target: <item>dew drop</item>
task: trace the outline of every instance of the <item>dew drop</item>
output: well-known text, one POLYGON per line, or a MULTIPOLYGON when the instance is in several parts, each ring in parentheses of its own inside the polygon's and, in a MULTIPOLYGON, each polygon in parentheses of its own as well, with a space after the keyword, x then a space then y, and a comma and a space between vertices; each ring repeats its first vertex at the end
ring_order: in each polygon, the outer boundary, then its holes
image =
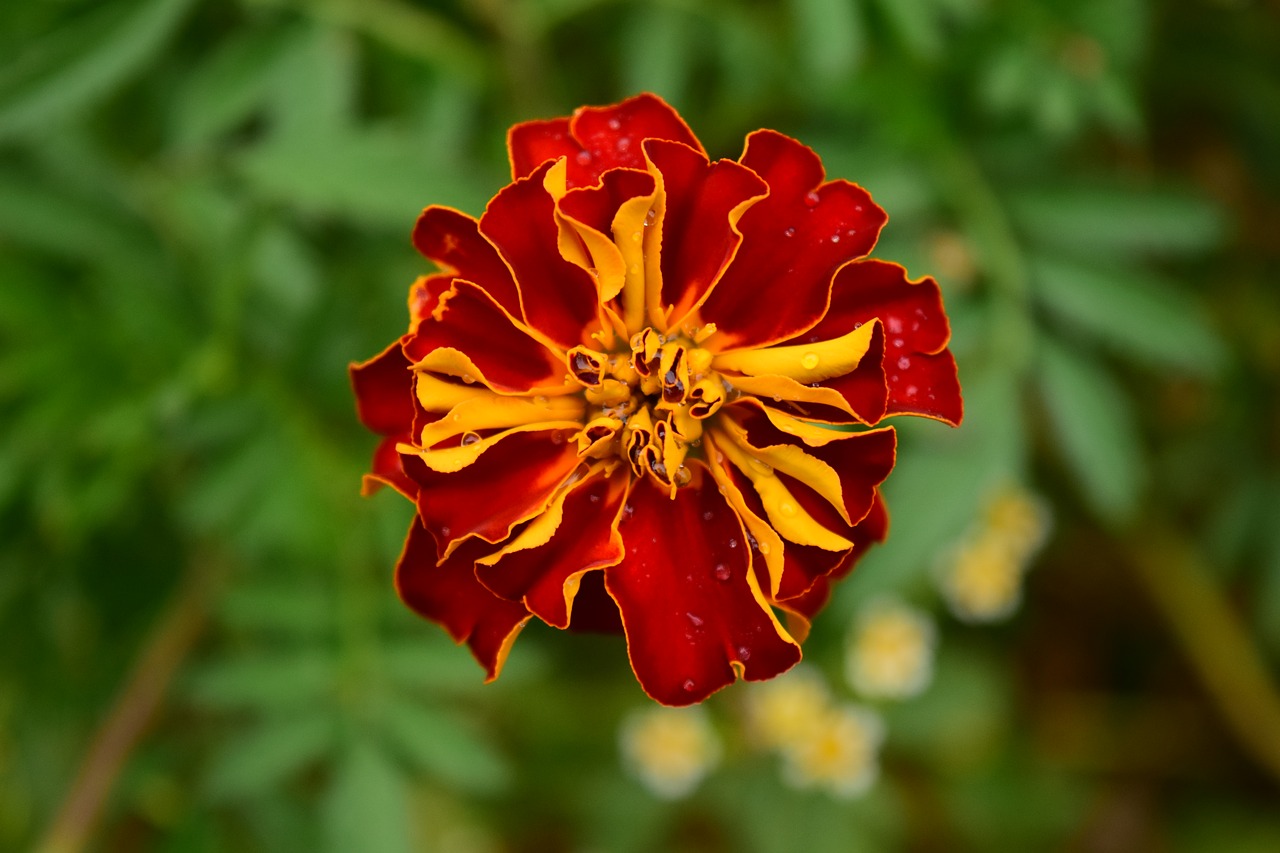
POLYGON ((904 391, 904 396, 911 398, 918 396, 919 390, 917 386, 913 385, 908 385, 904 391))
POLYGON ((632 264, 629 270, 630 274, 634 276, 640 273, 641 269, 639 264, 632 264))
POLYGON ((583 150, 583 151, 578 152, 575 159, 578 164, 584 166, 588 165, 591 161, 591 154, 587 151, 583 150))
POLYGON ((751 464, 756 470, 763 474, 770 474, 774 471, 772 467, 757 457, 752 457, 751 464))
POLYGON ((445 538, 449 538, 451 531, 450 527, 446 526, 442 526, 440 529, 440 535, 445 538))
POLYGON ((704 521, 710 521, 714 518, 714 513, 710 510, 706 510, 702 515, 704 521))
POLYGON ((676 471, 673 480, 676 486, 681 487, 686 485, 692 480, 692 474, 687 466, 681 465, 676 471))
POLYGON ((794 237, 796 233, 796 229, 793 227, 788 227, 784 232, 784 236, 789 237, 794 237))
POLYGON ((693 627, 698 628, 704 624, 704 620, 700 617, 689 611, 686 615, 690 623, 693 627))
POLYGON ((534 401, 537 405, 544 406, 549 403, 549 398, 544 395, 538 395, 534 397, 534 401))
POLYGON ((758 544, 758 549, 762 555, 766 555, 770 553, 771 549, 768 543, 761 540, 758 544))
POLYGON ((783 501, 780 506, 781 511, 786 515, 794 515, 798 511, 796 506, 793 502, 783 501))
POLYGON ((691 693, 696 689, 696 683, 691 679, 686 679, 682 685, 684 690, 691 693))
POLYGON ((652 225, 656 218, 656 210, 651 208, 647 211, 644 223, 647 226, 652 225))
POLYGON ((816 368, 819 362, 819 356, 815 353, 807 353, 802 357, 801 362, 802 366, 806 369, 812 369, 816 368))
POLYGON ((631 144, 631 139, 628 137, 621 137, 616 140, 615 146, 618 152, 624 152, 628 150, 631 144))
POLYGON ((565 441, 565 435, 563 431, 556 431, 552 432, 551 439, 554 445, 562 445, 565 441))
POLYGON ((855 212, 861 213, 864 209, 862 205, 856 205, 855 208, 855 212))
POLYGON ((833 234, 829 240, 833 243, 840 243, 840 234, 833 234))
POLYGON ((812 208, 819 204, 820 198, 817 192, 810 192, 805 196, 804 201, 807 207, 812 208))
POLYGON ((910 359, 906 356, 902 356, 897 360, 897 365, 900 370, 906 370, 910 368, 911 363, 910 359))
POLYGON ((730 538, 727 543, 730 549, 736 549, 738 546, 738 542, 735 538, 730 538))
POLYGON ((594 493, 589 495, 589 499, 591 503, 597 503, 601 500, 600 495, 594 493))
POLYGON ((464 383, 469 385, 474 383, 477 380, 473 376, 464 373, 461 378, 464 383))
POLYGON ((461 446, 470 446, 479 442, 481 438, 476 432, 467 432, 462 435, 460 442, 461 446))
POLYGON ((745 662, 749 660, 751 655, 751 652, 749 648, 745 646, 739 646, 737 650, 737 654, 740 661, 745 662))
POLYGON ((613 131, 618 131, 621 127, 621 121, 617 118, 611 118, 608 122, 608 128, 613 131))
POLYGON ((632 233, 631 237, 632 241, 637 243, 641 241, 642 237, 642 232, 637 231, 632 233))
POLYGON ((891 340, 891 345, 895 348, 903 348, 905 345, 905 340, 902 338, 895 338, 891 340))
POLYGON ((725 564, 721 563, 716 565, 714 570, 714 574, 717 579, 721 581, 728 581, 731 576, 731 569, 725 564))
POLYGON ((891 316, 886 319, 886 327, 889 333, 894 334, 901 334, 903 330, 903 324, 900 317, 891 316))

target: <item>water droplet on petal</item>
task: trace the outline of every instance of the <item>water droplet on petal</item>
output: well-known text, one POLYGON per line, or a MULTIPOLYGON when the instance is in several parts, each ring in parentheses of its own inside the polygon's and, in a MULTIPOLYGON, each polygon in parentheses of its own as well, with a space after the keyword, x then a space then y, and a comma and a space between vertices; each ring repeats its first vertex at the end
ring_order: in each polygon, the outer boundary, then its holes
POLYGON ((794 237, 796 233, 796 229, 793 227, 788 227, 784 232, 784 236, 789 237, 794 237))
POLYGON ((686 615, 690 623, 693 627, 698 628, 704 624, 704 620, 700 617, 689 611, 686 615))
POLYGON ((721 581, 728 581, 731 576, 731 569, 725 564, 721 563, 716 565, 714 570, 714 574, 717 579, 721 581))
POLYGON ((887 329, 891 334, 900 334, 903 329, 903 324, 901 318, 896 316, 889 316, 885 321, 887 329))
POLYGON ((788 501, 783 501, 780 506, 781 511, 786 515, 793 515, 797 513, 797 508, 795 504, 788 501))
POLYGON ((829 240, 833 243, 840 243, 840 234, 833 234, 829 240))
POLYGON ((613 131, 618 131, 621 127, 621 121, 617 118, 611 118, 608 122, 608 128, 613 131))
POLYGON ((750 649, 745 646, 738 646, 737 651, 738 658, 741 662, 745 662, 750 659, 751 653, 750 649))
POLYGON ((758 549, 762 555, 766 555, 770 553, 771 549, 768 543, 761 540, 758 544, 758 549))
POLYGON ((578 152, 575 159, 578 164, 584 166, 588 165, 591 161, 591 155, 588 151, 584 150, 579 152, 578 152))
POLYGON ((732 538, 727 541, 729 549, 735 549, 738 547, 738 543, 736 539, 732 538))
POLYGON ((911 398, 918 396, 919 390, 917 386, 913 385, 908 385, 904 391, 904 396, 911 398))
POLYGON ((802 357, 801 362, 802 366, 806 369, 812 369, 816 368, 819 362, 819 356, 815 353, 807 353, 802 357))
POLYGON ((811 208, 815 207, 820 202, 820 198, 817 192, 809 192, 804 199, 804 203, 811 208))
POLYGON ((448 526, 442 526, 440 529, 440 535, 445 538, 447 538, 450 536, 451 530, 448 526))
POLYGON ((702 515, 704 521, 710 521, 714 518, 714 513, 710 510, 706 510, 702 515))
POLYGON ((640 231, 632 232, 631 238, 633 242, 639 242, 642 238, 642 234, 640 231))
POLYGON ((631 139, 628 137, 621 137, 616 140, 615 145, 617 151, 624 152, 628 150, 631 144, 631 139))
POLYGON ((477 380, 472 375, 463 373, 461 378, 464 383, 469 385, 474 383, 477 380))
POLYGON ((470 446, 479 442, 481 438, 476 432, 467 432, 462 435, 460 442, 461 446, 470 446))
POLYGON ((910 359, 906 356, 902 356, 898 359, 897 364, 900 370, 906 370, 910 368, 911 363, 910 359))
POLYGON ((646 214, 645 220, 644 224, 647 226, 652 225, 656 218, 656 210, 650 208, 646 214))
POLYGON ((693 692, 696 688, 695 682, 691 679, 686 679, 683 684, 683 689, 687 692, 693 692))
POLYGON ((544 406, 549 403, 549 398, 544 395, 538 395, 534 397, 534 401, 537 405, 544 406))

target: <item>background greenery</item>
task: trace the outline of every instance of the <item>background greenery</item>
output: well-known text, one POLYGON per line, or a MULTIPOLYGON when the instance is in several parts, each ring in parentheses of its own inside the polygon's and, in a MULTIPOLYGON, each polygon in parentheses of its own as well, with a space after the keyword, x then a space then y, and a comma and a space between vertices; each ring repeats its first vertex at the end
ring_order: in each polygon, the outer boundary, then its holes
POLYGON ((205 851, 916 850, 1262 851, 1280 849, 1280 705, 1274 687, 1280 652, 1280 157, 1280 6, 1265 0, 647 0, 12 0, 0 5, 0 744, 0 849, 205 851), (805 652, 838 683, 844 631, 861 600, 889 590, 936 611, 941 631, 937 681, 921 698, 888 709, 881 782, 852 804, 786 788, 771 762, 741 743, 733 688, 708 703, 728 746, 723 764, 688 801, 656 801, 621 769, 618 722, 644 703, 617 641, 526 630, 500 683, 485 688, 470 658, 396 601, 390 575, 410 508, 391 494, 362 501, 357 485, 373 441, 355 422, 345 369, 402 330, 405 288, 423 267, 407 236, 420 207, 443 202, 476 213, 506 178, 503 142, 509 124, 643 91, 657 91, 677 106, 714 155, 736 157, 746 131, 774 126, 815 146, 832 175, 862 182, 892 215, 877 254, 940 278, 951 310, 968 411, 963 429, 904 424, 904 454, 889 491, 894 534, 840 589, 805 652), (1055 524, 1017 615, 998 626, 968 626, 945 614, 930 577, 935 558, 973 519, 986 489, 1018 482, 1047 498, 1055 524))

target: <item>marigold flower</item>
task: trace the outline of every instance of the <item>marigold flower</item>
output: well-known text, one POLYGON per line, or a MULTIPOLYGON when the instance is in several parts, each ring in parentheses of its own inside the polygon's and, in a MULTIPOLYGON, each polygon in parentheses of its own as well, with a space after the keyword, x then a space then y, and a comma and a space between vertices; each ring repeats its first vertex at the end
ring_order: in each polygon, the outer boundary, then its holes
POLYGON ((851 686, 865 697, 900 699, 916 696, 926 688, 932 678, 936 636, 933 621, 923 612, 892 599, 877 599, 864 607, 850 635, 846 660, 846 675, 851 686))
POLYGON ((681 118, 657 96, 642 95, 613 106, 579 109, 572 117, 518 124, 508 135, 513 181, 494 197, 479 220, 443 206, 424 209, 413 233, 414 245, 441 270, 418 279, 409 292, 410 329, 383 353, 351 369, 361 420, 382 438, 365 489, 388 483, 415 502, 417 513, 397 569, 398 591, 408 605, 468 645, 493 679, 518 632, 533 615, 552 626, 624 631, 633 670, 648 695, 665 704, 690 705, 736 679, 768 679, 795 665, 810 618, 827 602, 830 581, 848 572, 867 545, 885 538, 887 517, 878 489, 895 462, 895 432, 877 424, 890 415, 918 415, 958 424, 962 404, 938 285, 929 278, 912 283, 901 266, 866 257, 887 217, 862 188, 845 181, 826 181, 818 156, 797 141, 767 129, 750 134, 740 159, 711 161, 681 118), (774 608, 790 615, 787 630, 774 608))
POLYGON ((721 753, 720 743, 706 714, 700 707, 688 708, 651 708, 634 713, 624 721, 620 734, 620 748, 626 765, 633 775, 656 796, 665 799, 679 799, 690 794, 719 761, 721 753))

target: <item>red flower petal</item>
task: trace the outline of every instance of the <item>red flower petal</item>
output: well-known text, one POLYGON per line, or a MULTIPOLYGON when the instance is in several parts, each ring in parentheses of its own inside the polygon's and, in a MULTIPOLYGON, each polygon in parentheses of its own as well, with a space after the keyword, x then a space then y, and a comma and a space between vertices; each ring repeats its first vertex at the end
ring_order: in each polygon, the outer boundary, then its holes
POLYGON ((565 259, 558 250, 558 228, 554 215, 555 201, 542 183, 551 165, 546 164, 529 176, 506 187, 491 201, 480 221, 480 232, 496 246, 515 277, 525 320, 532 327, 567 349, 589 341, 587 335, 598 321, 598 302, 596 286, 588 271, 565 259))
POLYGON ((474 560, 485 554, 489 547, 478 541, 468 543, 439 564, 436 544, 419 519, 414 519, 396 570, 396 586, 401 599, 418 614, 443 626, 455 642, 467 644, 477 660, 486 670, 488 682, 497 677, 516 635, 531 616, 522 605, 496 596, 475 579, 474 560))
POLYGON ((760 175, 769 185, 769 195, 746 212, 738 225, 744 236, 742 247, 703 307, 701 318, 718 326, 720 349, 763 346, 793 337, 819 322, 827 307, 832 276, 841 264, 864 255, 872 248, 887 217, 864 189, 845 181, 823 182, 824 174, 819 157, 803 144, 773 131, 762 130, 751 134, 740 162, 760 175))
POLYGON ((410 441, 410 433, 388 436, 379 443, 374 452, 370 472, 363 477, 361 493, 366 496, 374 494, 385 485, 389 485, 401 494, 412 500, 416 499, 418 489, 416 484, 404 471, 396 445, 410 441))
POLYGON ((851 327, 878 317, 885 328, 886 346, 884 366, 889 392, 887 414, 914 414, 934 418, 956 426, 962 418, 963 407, 954 358, 946 348, 951 335, 937 281, 927 277, 913 283, 902 266, 884 261, 868 259, 843 267, 836 276, 828 315, 811 333, 851 327))
POLYGON ((484 291, 474 284, 459 280, 442 297, 432 317, 420 324, 415 334, 409 338, 404 347, 406 357, 415 364, 439 348, 456 350, 466 356, 495 390, 511 392, 527 392, 540 387, 562 384, 565 373, 564 363, 542 343, 531 336, 526 329, 519 325, 484 291))
POLYGON ((678 326, 686 313, 709 292, 725 267, 731 262, 743 239, 735 228, 737 221, 753 201, 764 196, 769 187, 753 172, 733 161, 723 159, 711 164, 705 154, 676 142, 650 141, 645 144, 645 150, 653 164, 662 174, 665 191, 665 209, 661 223, 662 307, 676 306, 670 317, 672 326, 678 326))
MULTIPOLYGON (((505 553, 491 565, 478 564, 476 571, 478 579, 497 594, 512 600, 522 600, 529 610, 555 628, 566 628, 570 624, 571 606, 584 573, 617 564, 623 557, 623 542, 615 529, 626 492, 627 478, 623 473, 610 477, 593 477, 571 491, 564 501, 559 522, 550 538, 541 544, 505 553)), ((515 536, 508 546, 519 546, 521 536, 515 536)), ((530 529, 542 522, 540 517, 529 525, 530 529)))
POLYGON ((464 279, 480 286, 501 306, 513 316, 520 316, 521 312, 518 290, 510 271, 493 245, 480 234, 478 221, 464 213, 446 207, 432 206, 424 210, 415 224, 412 240, 419 252, 452 273, 452 277, 464 279))
POLYGON ((568 187, 591 186, 598 182, 600 175, 612 168, 644 168, 641 144, 645 139, 668 139, 682 142, 701 152, 701 145, 675 110, 654 94, 641 94, 615 105, 579 108, 571 118, 528 122, 514 126, 508 134, 508 147, 514 179, 530 174, 548 159, 568 158, 568 187))
POLYGON ((348 369, 356 400, 357 413, 362 424, 372 431, 384 436, 408 431, 412 425, 414 415, 413 398, 413 376, 408 358, 404 354, 401 341, 397 341, 376 356, 364 362, 350 364, 348 369))
POLYGON ((748 680, 768 679, 786 670, 800 659, 800 649, 784 631, 764 602, 750 570, 749 550, 743 525, 716 487, 704 465, 693 464, 694 483, 677 491, 673 499, 646 478, 636 481, 620 526, 627 555, 619 565, 604 569, 606 586, 622 614, 633 669, 647 695, 666 705, 689 705, 733 682, 738 671, 748 680))
POLYGON ((417 454, 402 453, 403 468, 419 488, 417 506, 423 523, 445 552, 463 539, 475 536, 492 543, 505 539, 515 525, 532 517, 544 509, 555 491, 578 465, 575 445, 567 441, 556 441, 554 431, 523 431, 510 433, 478 457, 476 461, 456 472, 444 473, 429 469, 417 454))

